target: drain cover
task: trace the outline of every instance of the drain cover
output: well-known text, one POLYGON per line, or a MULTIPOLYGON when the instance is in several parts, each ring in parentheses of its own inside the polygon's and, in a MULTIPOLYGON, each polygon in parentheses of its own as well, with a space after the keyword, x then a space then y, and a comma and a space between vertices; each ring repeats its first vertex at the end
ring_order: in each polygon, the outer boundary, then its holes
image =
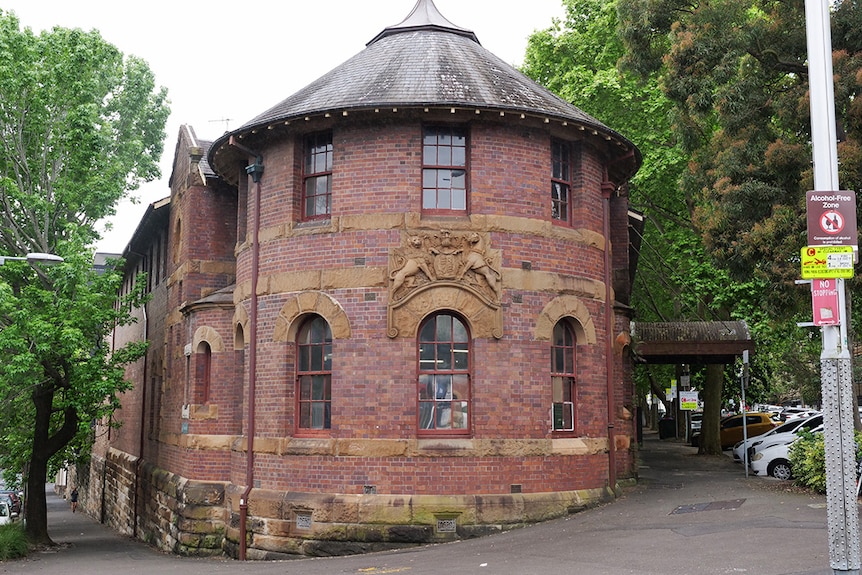
POLYGON ((745 499, 735 499, 733 500, 717 501, 702 503, 682 505, 674 509, 670 514, 680 514, 716 510, 732 510, 738 508, 744 503, 745 499))

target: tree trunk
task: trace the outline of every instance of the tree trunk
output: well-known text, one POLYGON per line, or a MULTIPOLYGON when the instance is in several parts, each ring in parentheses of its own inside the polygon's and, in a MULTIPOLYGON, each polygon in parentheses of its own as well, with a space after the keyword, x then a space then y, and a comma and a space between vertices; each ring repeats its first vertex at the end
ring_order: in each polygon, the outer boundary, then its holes
POLYGON ((25 502, 26 532, 29 542, 34 545, 55 545, 48 534, 46 490, 48 463, 51 457, 64 447, 74 438, 77 428, 77 413, 74 407, 66 407, 63 413, 63 424, 54 434, 50 436, 54 396, 54 387, 46 385, 36 387, 32 395, 35 412, 32 452, 28 471, 27 482, 28 497, 25 502))
POLYGON ((698 452, 699 454, 718 455, 722 454, 719 432, 719 426, 721 410, 721 400, 724 378, 724 366, 720 364, 707 364, 706 369, 706 375, 703 392, 704 406, 698 452))

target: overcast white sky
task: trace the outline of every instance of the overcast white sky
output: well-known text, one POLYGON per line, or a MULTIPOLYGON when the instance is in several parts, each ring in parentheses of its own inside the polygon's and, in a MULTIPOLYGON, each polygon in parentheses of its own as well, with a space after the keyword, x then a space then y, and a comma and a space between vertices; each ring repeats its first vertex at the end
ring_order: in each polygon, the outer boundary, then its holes
MULTIPOLYGON (((106 232, 98 250, 119 253, 126 247, 148 204, 169 195, 168 181, 179 125, 191 124, 199 138, 213 140, 229 129, 237 128, 364 49, 366 43, 386 27, 401 22, 413 8, 416 0, 265 0, 243 3, 160 0, 129 2, 114 0, 0 0, 0 9, 17 14, 22 25, 37 32, 57 26, 95 30, 125 54, 133 54, 146 60, 155 74, 158 85, 167 87, 172 111, 166 127, 161 180, 146 185, 136 192, 139 204, 123 203, 113 221, 113 231, 106 232)), ((474 31, 482 45, 512 65, 521 65, 528 35, 551 26, 553 18, 563 16, 562 0, 531 0, 527 2, 502 2, 498 0, 433 0, 441 13, 455 25, 474 31)))

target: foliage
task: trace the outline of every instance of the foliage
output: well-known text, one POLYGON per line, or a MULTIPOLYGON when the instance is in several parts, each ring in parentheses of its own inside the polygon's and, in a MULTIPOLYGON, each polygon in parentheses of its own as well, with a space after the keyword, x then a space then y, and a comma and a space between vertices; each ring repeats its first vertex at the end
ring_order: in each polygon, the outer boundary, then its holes
POLYGON ((25 557, 29 551, 29 546, 25 532, 21 522, 15 522, 2 525, 0 525, 0 561, 3 561, 25 557))
POLYGON ((153 74, 143 60, 124 56, 94 32, 58 28, 36 35, 29 29, 21 30, 16 16, 0 11, 0 254, 15 256, 37 252, 54 253, 66 260, 53 268, 7 260, 0 268, 0 347, 5 357, 0 369, 0 395, 5 411, 0 423, 0 466, 8 473, 24 473, 30 495, 26 502, 27 532, 33 544, 49 543, 44 486, 48 472, 72 452, 86 450, 92 439, 91 424, 108 416, 119 405, 118 396, 127 386, 123 367, 143 356, 144 341, 113 350, 107 337, 114 326, 131 321, 130 307, 141 303, 142 285, 126 286, 120 300, 121 270, 110 267, 101 274, 94 271, 92 246, 98 235, 93 224, 114 212, 117 202, 142 182, 157 178, 168 110, 165 89, 155 89, 153 74))
MULTIPOLYGON (((652 0, 565 0, 566 15, 547 30, 536 32, 529 40, 523 71, 586 112, 632 139, 643 154, 643 165, 629 186, 631 206, 644 214, 645 224, 631 301, 637 313, 636 321, 745 320, 757 344, 757 354, 752 358, 751 381, 747 394, 749 401, 803 398, 816 403, 820 386, 808 386, 818 356, 809 344, 808 334, 796 328, 796 322, 807 320, 792 313, 805 302, 805 289, 789 287, 769 274, 738 275, 706 242, 700 219, 712 202, 691 191, 692 171, 698 173, 699 165, 689 166, 695 152, 692 138, 676 92, 669 92, 664 59, 677 39, 669 32, 676 17, 687 14, 681 3, 652 0), (626 19, 647 12, 651 26, 626 19)), ((673 374, 672 369, 660 365, 636 370, 634 376, 641 393, 649 389, 660 396, 673 374)), ((739 396, 739 383, 733 372, 738 368, 730 365, 725 381, 725 397, 739 396)), ((703 107, 700 130, 711 128, 714 115, 703 107)), ((698 385, 704 382, 701 366, 692 366, 692 382, 698 385)), ((789 160, 776 154, 777 170, 785 169, 789 160)), ((725 33, 715 32, 715 42, 725 33)), ((743 204, 738 211, 751 210, 743 204)))
MULTIPOLYGON (((693 205, 692 220, 701 234, 706 252, 736 281, 760 280, 767 289, 761 303, 774 319, 787 321, 806 304, 807 294, 793 283, 799 276, 799 249, 806 244, 805 193, 813 184, 811 157, 804 2, 800 0, 779 3, 768 0, 720 0, 706 4, 681 0, 619 0, 622 33, 627 46, 625 65, 641 74, 658 74, 663 93, 674 103, 674 132, 692 159, 680 183, 688 201, 693 205)), ((858 96, 862 81, 857 72, 862 66, 862 37, 857 28, 862 8, 854 1, 835 2, 832 14, 836 104, 840 133, 840 175, 843 189, 858 189, 862 176, 858 141, 862 110, 858 96)))
MULTIPOLYGON (((800 438, 789 447, 789 457, 795 485, 811 489, 819 493, 826 493, 825 445, 823 433, 813 433, 806 431, 800 431, 800 438)), ((854 436, 857 454, 862 453, 862 433, 855 431, 854 436)))

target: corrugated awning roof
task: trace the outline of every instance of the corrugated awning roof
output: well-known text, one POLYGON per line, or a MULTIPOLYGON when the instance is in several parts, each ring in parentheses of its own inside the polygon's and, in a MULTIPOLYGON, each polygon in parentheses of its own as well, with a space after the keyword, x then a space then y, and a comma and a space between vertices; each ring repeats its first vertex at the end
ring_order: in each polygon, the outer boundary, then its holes
POLYGON ((632 327, 633 348, 637 358, 645 363, 664 364, 688 363, 693 364, 730 364, 746 350, 753 353, 755 345, 745 321, 729 321, 695 322, 633 322, 632 327))

